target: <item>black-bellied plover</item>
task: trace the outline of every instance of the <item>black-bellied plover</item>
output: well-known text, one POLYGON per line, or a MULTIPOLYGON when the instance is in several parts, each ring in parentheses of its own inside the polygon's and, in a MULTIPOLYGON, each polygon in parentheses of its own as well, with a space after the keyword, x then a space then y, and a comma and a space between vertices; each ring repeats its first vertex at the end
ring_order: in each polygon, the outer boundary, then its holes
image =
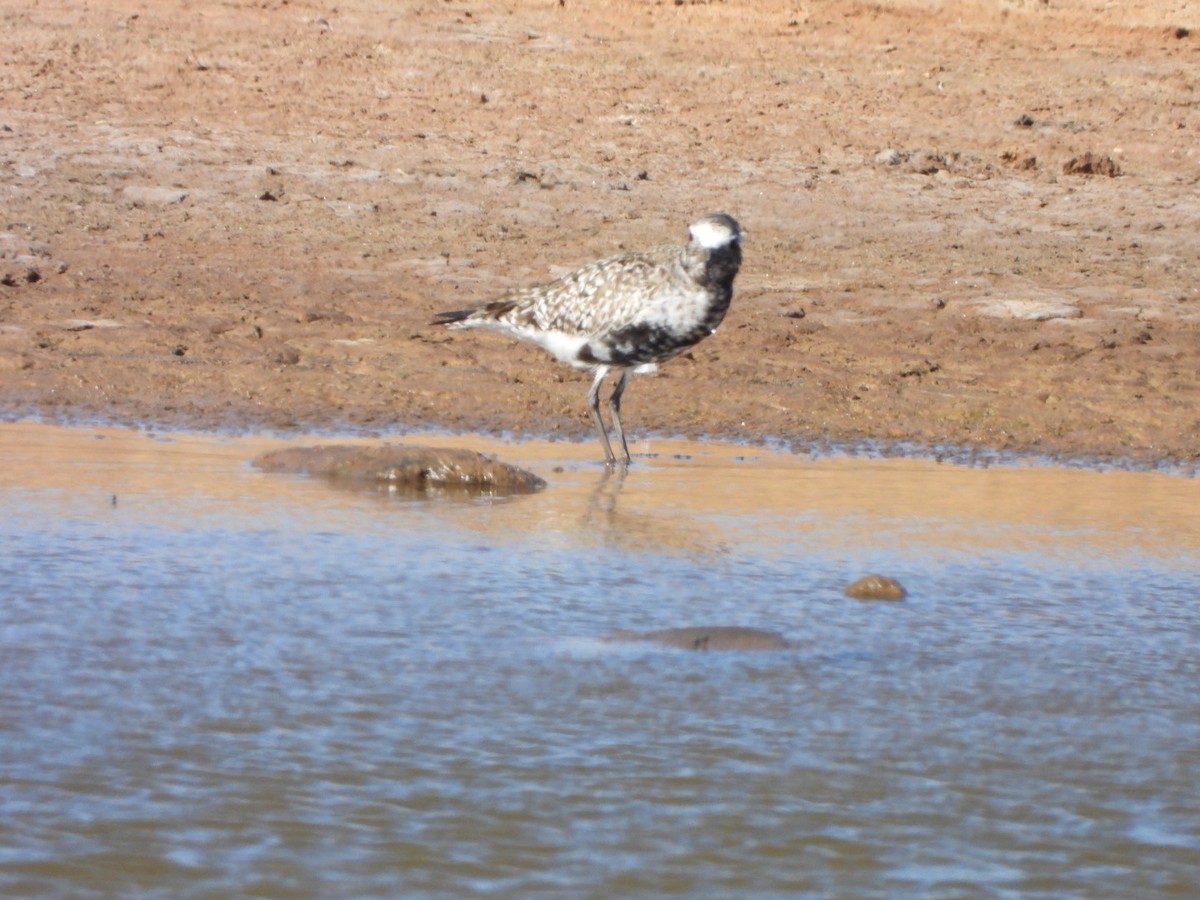
POLYGON ((739 223, 725 213, 713 213, 689 225, 690 241, 686 247, 662 246, 639 252, 629 252, 594 262, 551 283, 519 290, 479 307, 439 313, 433 322, 453 328, 489 327, 540 345, 560 360, 575 367, 595 371, 587 402, 610 467, 617 463, 599 408, 600 387, 611 369, 621 370, 608 404, 626 465, 631 460, 619 413, 621 397, 632 373, 654 371, 656 364, 672 358, 714 332, 730 306, 733 282, 742 260, 739 223))

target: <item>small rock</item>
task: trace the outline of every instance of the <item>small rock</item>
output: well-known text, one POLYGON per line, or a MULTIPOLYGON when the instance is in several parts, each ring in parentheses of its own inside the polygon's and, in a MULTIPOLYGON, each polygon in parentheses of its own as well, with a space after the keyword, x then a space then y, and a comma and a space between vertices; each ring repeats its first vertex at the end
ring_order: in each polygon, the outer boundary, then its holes
POLYGON ((861 600, 874 600, 897 601, 903 600, 906 595, 906 590, 896 579, 876 574, 870 574, 859 579, 846 587, 844 592, 848 597, 861 600))
POLYGON ((1071 175, 1104 175, 1110 177, 1116 177, 1122 173, 1117 163, 1110 157, 1097 155, 1089 152, 1069 160, 1063 165, 1063 173, 1071 175))
POLYGON ((301 357, 299 351, 289 345, 283 344, 272 356, 272 360, 279 365, 289 366, 299 364, 301 357))
POLYGON ((944 155, 931 151, 920 151, 908 155, 908 169, 923 175, 938 175, 947 171, 950 167, 949 161, 944 155))
POLYGON ((881 165, 895 166, 900 164, 904 158, 900 152, 892 149, 885 149, 876 155, 874 159, 875 163, 881 165))
POLYGON ((919 378, 926 375, 938 372, 940 369, 940 364, 926 359, 919 361, 911 361, 903 365, 898 373, 901 378, 919 378))
POLYGON ((321 321, 326 321, 338 324, 344 324, 352 321, 351 316, 341 311, 322 308, 312 308, 303 312, 300 319, 301 322, 306 324, 321 321))
POLYGON ((999 154, 999 158, 1003 163, 1011 168, 1021 170, 1033 170, 1037 168, 1037 157, 1021 148, 1010 148, 1003 151, 999 154))

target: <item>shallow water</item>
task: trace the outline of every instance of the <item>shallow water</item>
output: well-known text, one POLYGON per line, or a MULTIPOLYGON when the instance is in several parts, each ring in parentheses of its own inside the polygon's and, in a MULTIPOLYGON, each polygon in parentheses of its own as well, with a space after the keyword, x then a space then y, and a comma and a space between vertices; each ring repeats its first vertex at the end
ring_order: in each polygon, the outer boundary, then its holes
POLYGON ((640 896, 1196 897, 1200 880, 1200 480, 1171 475, 1036 467, 966 468, 920 460, 804 459, 721 445, 655 442, 624 479, 604 476, 593 446, 427 439, 491 450, 546 477, 549 490, 519 499, 417 500, 338 490, 319 480, 264 474, 245 464, 255 453, 287 442, 0 425, 0 779, 0 895, 83 897, 640 896), (797 646, 778 652, 695 653, 598 641, 611 630, 726 624, 779 630, 797 646), (843 586, 871 570, 897 577, 909 590, 905 603, 866 603, 843 597, 843 586))

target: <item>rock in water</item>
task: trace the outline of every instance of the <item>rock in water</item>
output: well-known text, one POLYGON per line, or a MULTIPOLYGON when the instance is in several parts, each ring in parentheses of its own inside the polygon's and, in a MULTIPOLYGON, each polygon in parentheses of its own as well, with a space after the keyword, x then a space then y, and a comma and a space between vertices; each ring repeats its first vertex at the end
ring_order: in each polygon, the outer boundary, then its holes
POLYGON ((298 473, 324 477, 337 481, 379 486, 414 493, 422 493, 453 488, 475 493, 518 494, 537 492, 546 486, 545 481, 532 473, 477 452, 455 448, 443 449, 403 445, 372 447, 330 446, 288 448, 263 454, 253 460, 253 465, 268 472, 298 473))
POLYGON ((849 597, 861 600, 879 600, 896 601, 903 600, 906 595, 906 590, 896 579, 876 574, 870 574, 859 579, 846 587, 844 592, 849 597))

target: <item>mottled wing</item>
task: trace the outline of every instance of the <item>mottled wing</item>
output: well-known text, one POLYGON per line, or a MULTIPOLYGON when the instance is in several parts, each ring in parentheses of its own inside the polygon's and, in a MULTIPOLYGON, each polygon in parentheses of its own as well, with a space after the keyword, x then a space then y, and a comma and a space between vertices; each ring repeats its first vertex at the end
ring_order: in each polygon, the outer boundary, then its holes
POLYGON ((669 288, 681 251, 677 246, 663 246, 644 251, 623 254, 592 263, 551 283, 507 294, 496 304, 513 305, 498 316, 518 327, 575 334, 594 335, 622 328, 635 322, 653 298, 669 288))

